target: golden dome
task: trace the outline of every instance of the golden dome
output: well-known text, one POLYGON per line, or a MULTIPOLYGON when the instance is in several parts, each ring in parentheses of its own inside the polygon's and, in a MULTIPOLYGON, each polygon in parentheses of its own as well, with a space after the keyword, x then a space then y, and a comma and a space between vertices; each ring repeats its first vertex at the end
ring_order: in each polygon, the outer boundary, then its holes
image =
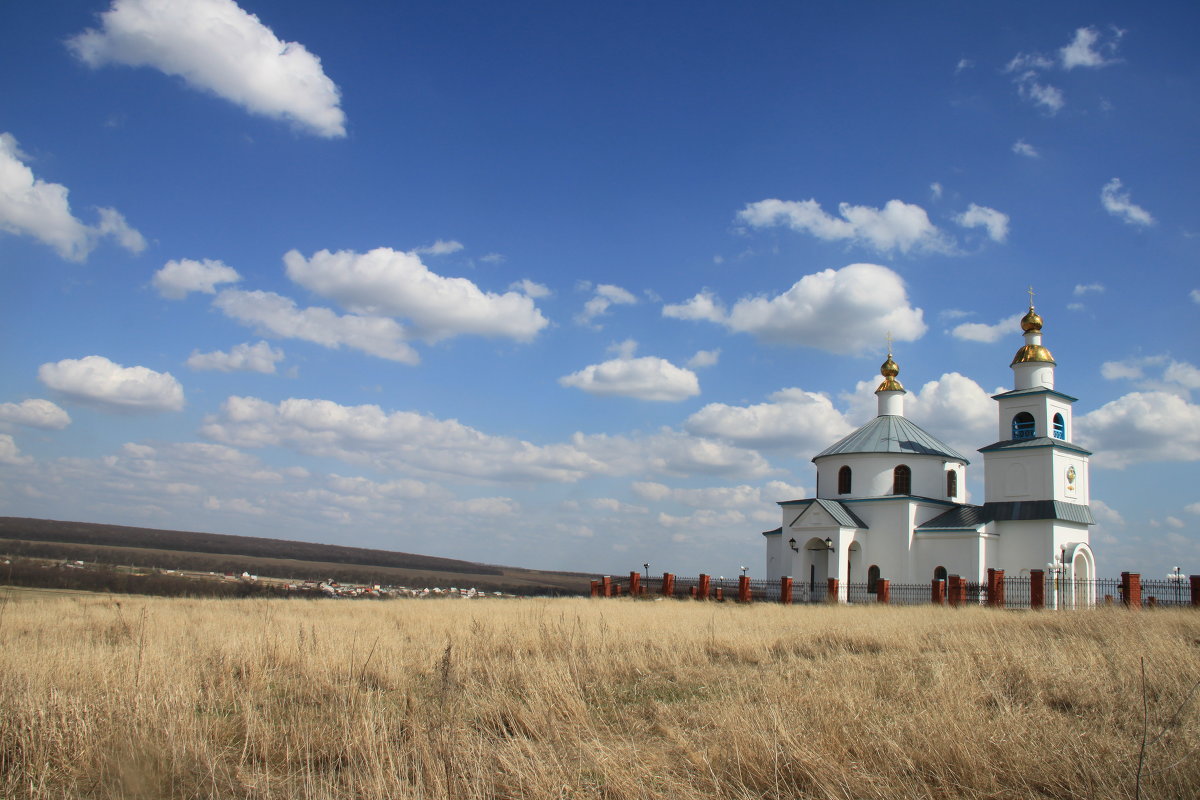
POLYGON ((885 379, 879 386, 876 391, 905 391, 900 383, 896 378, 900 370, 889 351, 887 360, 880 366, 880 373, 885 379))
POLYGON ((1048 349, 1042 345, 1026 344, 1017 351, 1010 366, 1020 363, 1033 362, 1046 362, 1052 364, 1056 363, 1052 355, 1048 349))
POLYGON ((1024 332, 1040 332, 1043 325, 1043 320, 1035 311, 1032 305, 1026 315, 1021 319, 1020 323, 1021 327, 1024 332))

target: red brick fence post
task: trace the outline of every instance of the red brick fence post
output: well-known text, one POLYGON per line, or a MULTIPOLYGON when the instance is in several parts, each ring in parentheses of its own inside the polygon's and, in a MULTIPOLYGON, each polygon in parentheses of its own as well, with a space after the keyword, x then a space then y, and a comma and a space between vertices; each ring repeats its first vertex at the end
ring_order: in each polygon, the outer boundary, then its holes
POLYGON ((1140 573, 1122 572, 1120 589, 1122 596, 1122 604, 1129 608, 1140 608, 1142 604, 1140 580, 1140 573))
POLYGON ((1045 575, 1044 570, 1038 569, 1034 569, 1030 571, 1030 609, 1037 610, 1044 608, 1045 604, 1045 575))
POLYGON ((886 579, 878 579, 876 582, 876 586, 877 602, 884 604, 890 604, 890 581, 886 579))
POLYGON ((641 590, 640 581, 641 575, 636 571, 631 571, 629 577, 629 593, 634 596, 641 595, 641 590))
POLYGON ((700 574, 697 589, 697 599, 706 600, 710 597, 710 576, 706 574, 700 574))
POLYGON ((592 580, 590 583, 590 597, 597 597, 601 596, 601 582, 598 580, 592 580))
POLYGON ((613 596, 613 585, 611 576, 604 576, 602 579, 602 595, 607 598, 613 596))
POLYGON ((832 603, 838 603, 839 599, 838 595, 839 589, 839 583, 837 578, 831 577, 827 579, 827 602, 832 603))
POLYGON ((1190 575, 1191 601, 1192 606, 1200 606, 1200 575, 1190 575))
POLYGON ((674 597, 674 586, 675 574, 664 572, 662 582, 662 594, 667 597, 674 597))
POLYGON ((943 605, 945 598, 945 581, 941 579, 933 579, 931 586, 931 603, 938 605, 943 605))
POLYGON ((1005 605, 1004 570, 989 568, 987 582, 987 605, 991 607, 1003 608, 1005 605))
POLYGON ((752 601, 752 594, 750 586, 750 579, 744 574, 739 577, 738 590, 738 602, 744 603, 748 603, 752 601))
POLYGON ((790 605, 793 599, 793 578, 785 576, 781 578, 780 591, 780 600, 781 604, 790 605))

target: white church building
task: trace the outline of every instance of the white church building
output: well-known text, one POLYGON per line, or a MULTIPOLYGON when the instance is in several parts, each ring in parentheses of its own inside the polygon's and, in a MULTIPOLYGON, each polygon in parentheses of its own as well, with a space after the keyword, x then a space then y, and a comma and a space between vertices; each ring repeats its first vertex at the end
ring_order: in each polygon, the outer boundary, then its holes
POLYGON ((1021 322, 1025 343, 1013 357, 1014 389, 994 396, 998 417, 997 440, 978 449, 983 456, 985 496, 983 506, 966 503, 967 458, 903 416, 905 390, 897 378, 900 370, 890 354, 881 368, 877 417, 816 455, 817 479, 815 497, 781 502, 782 527, 765 533, 767 578, 792 577, 798 590, 827 586, 827 578, 836 578, 843 601, 849 584, 867 584, 869 592, 880 577, 897 584, 929 584, 935 579, 956 575, 973 582, 985 582, 988 568, 1003 569, 1007 576, 1018 576, 1059 563, 1063 580, 1073 582, 1095 579, 1095 560, 1089 544, 1089 526, 1095 523, 1089 507, 1089 451, 1072 443, 1072 405, 1077 399, 1054 389, 1054 358, 1041 342, 1043 321, 1031 305, 1021 322))

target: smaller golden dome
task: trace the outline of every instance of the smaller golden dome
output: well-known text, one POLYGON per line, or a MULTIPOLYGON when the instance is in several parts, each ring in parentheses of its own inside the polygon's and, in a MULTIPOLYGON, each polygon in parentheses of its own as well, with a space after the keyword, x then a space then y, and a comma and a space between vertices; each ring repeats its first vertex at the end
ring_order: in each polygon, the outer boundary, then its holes
POLYGON ((1048 349, 1042 345, 1028 344, 1021 347, 1016 353, 1010 366, 1020 363, 1033 362, 1046 362, 1052 364, 1056 363, 1052 355, 1048 349))
POLYGON ((900 383, 896 378, 900 370, 889 351, 888 359, 880 366, 880 373, 885 379, 879 386, 876 391, 905 391, 900 383))
POLYGON ((1043 319, 1035 312, 1032 305, 1026 315, 1021 319, 1020 323, 1021 327, 1024 332, 1040 332, 1043 325, 1043 319))

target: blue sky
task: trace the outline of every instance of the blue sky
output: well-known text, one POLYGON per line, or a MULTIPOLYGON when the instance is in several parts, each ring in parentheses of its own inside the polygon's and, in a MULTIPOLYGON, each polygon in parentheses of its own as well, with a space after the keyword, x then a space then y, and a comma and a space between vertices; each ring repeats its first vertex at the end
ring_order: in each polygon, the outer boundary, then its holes
POLYGON ((345 3, 127 0, 5 4, 0 26, 0 513, 324 541, 553 569, 731 574, 763 571, 761 531, 778 525, 777 501, 812 494, 811 455, 870 418, 889 330, 913 420, 969 456, 971 499, 982 502, 982 448, 997 438, 993 393, 1008 386, 1030 283, 1057 366, 1057 388, 1075 396, 1076 439, 1092 449, 1093 543, 1102 573, 1200 571, 1200 368, 1200 233, 1197 9, 1193 3, 931 4, 345 3))

